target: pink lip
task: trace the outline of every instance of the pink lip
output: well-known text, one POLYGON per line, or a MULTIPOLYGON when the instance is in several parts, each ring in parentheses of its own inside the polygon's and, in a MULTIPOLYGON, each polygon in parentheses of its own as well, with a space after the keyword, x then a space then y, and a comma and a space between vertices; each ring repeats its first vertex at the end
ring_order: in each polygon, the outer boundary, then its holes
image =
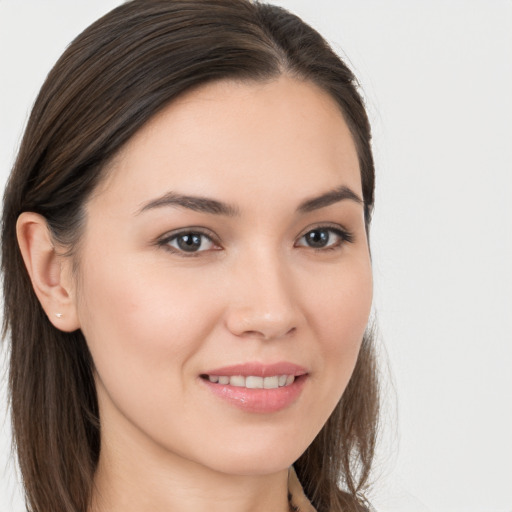
POLYGON ((257 376, 262 377, 278 375, 292 375, 299 376, 308 373, 305 368, 295 364, 287 362, 279 362, 271 364, 264 364, 256 362, 245 363, 218 368, 204 372, 207 375, 230 376, 235 376, 239 375, 246 376, 257 376))
POLYGON ((265 414, 278 412, 292 405, 298 398, 307 380, 308 375, 306 369, 292 363, 283 362, 267 365, 255 362, 219 368, 206 372, 200 380, 212 393, 236 407, 248 412, 265 414), (295 381, 290 385, 274 389, 252 389, 210 382, 205 375, 230 376, 240 375, 245 376, 258 376, 262 377, 280 375, 295 375, 295 381))

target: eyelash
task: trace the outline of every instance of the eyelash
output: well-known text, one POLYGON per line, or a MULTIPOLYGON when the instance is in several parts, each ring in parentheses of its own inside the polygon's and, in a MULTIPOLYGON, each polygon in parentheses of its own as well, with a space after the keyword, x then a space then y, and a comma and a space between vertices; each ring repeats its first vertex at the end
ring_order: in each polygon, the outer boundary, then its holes
POLYGON ((187 228, 171 234, 157 241, 157 245, 160 246, 173 253, 185 257, 199 257, 204 251, 188 251, 170 246, 171 242, 176 241, 181 237, 186 235, 193 236, 198 236, 202 239, 201 246, 205 238, 206 239, 219 248, 213 250, 220 250, 220 245, 212 234, 199 228, 187 228))
MULTIPOLYGON (((354 243, 354 235, 350 232, 338 226, 322 225, 313 228, 309 228, 304 234, 299 237, 299 241, 305 238, 309 234, 316 232, 328 232, 329 234, 333 234, 339 237, 339 241, 327 246, 322 247, 300 246, 298 247, 308 247, 316 251, 322 252, 335 250, 340 248, 346 243, 354 243)), ((294 245, 297 246, 297 243, 294 245)))
MULTIPOLYGON (((302 247, 309 248, 317 252, 323 252, 337 250, 346 243, 354 243, 354 235, 348 231, 337 226, 322 225, 310 229, 298 238, 297 242, 295 242, 294 247, 302 247), (299 245, 298 242, 313 232, 329 232, 329 241, 332 234, 340 238, 338 241, 329 245, 321 247, 313 247, 309 245, 299 245)), ((177 247, 173 247, 169 244, 176 241, 181 237, 186 235, 200 237, 202 246, 205 239, 218 248, 212 250, 221 250, 220 244, 216 240, 211 233, 205 231, 199 228, 187 228, 171 234, 157 241, 157 245, 164 248, 172 253, 177 254, 183 257, 197 257, 209 250, 189 251, 184 250, 177 247)))

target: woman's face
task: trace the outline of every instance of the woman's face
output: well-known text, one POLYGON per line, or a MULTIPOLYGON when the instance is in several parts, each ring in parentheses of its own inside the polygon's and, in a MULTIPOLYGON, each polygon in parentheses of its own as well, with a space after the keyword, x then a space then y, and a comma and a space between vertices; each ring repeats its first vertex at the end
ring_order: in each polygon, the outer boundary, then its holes
POLYGON ((282 470, 298 458, 316 436, 342 395, 353 370, 370 311, 372 292, 371 268, 365 230, 358 159, 352 138, 335 102, 315 85, 284 77, 265 83, 216 82, 191 91, 167 107, 132 138, 113 163, 105 179, 86 206, 87 222, 81 249, 75 308, 94 361, 102 427, 102 450, 148 459, 186 462, 225 473, 254 474, 282 470))

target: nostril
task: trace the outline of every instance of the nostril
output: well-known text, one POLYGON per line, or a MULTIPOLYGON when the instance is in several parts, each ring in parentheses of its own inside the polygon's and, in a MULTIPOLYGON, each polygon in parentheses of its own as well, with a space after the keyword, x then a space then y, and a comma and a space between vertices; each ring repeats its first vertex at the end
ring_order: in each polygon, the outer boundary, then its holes
POLYGON ((279 339, 285 336, 293 335, 297 329, 301 321, 301 312, 291 304, 285 308, 282 304, 275 306, 265 304, 261 305, 254 301, 248 306, 242 306, 238 305, 231 308, 226 312, 225 320, 227 329, 236 336, 242 338, 259 338, 267 340, 279 339))
POLYGON ((255 338, 262 338, 266 340, 271 340, 293 335, 296 331, 296 327, 291 327, 288 331, 280 332, 268 329, 268 330, 264 329, 260 330, 252 330, 244 331, 241 335, 242 337, 255 338))

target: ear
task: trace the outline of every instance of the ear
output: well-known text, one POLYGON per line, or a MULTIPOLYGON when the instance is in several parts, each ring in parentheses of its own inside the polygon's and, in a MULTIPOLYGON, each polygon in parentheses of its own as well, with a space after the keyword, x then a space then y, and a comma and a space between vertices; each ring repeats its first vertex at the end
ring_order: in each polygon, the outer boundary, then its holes
POLYGON ((23 259, 37 297, 52 324, 62 331, 71 332, 80 328, 76 304, 75 289, 72 277, 71 259, 58 252, 54 244, 45 218, 38 214, 31 212, 24 212, 19 217, 17 223, 17 237, 23 259))

